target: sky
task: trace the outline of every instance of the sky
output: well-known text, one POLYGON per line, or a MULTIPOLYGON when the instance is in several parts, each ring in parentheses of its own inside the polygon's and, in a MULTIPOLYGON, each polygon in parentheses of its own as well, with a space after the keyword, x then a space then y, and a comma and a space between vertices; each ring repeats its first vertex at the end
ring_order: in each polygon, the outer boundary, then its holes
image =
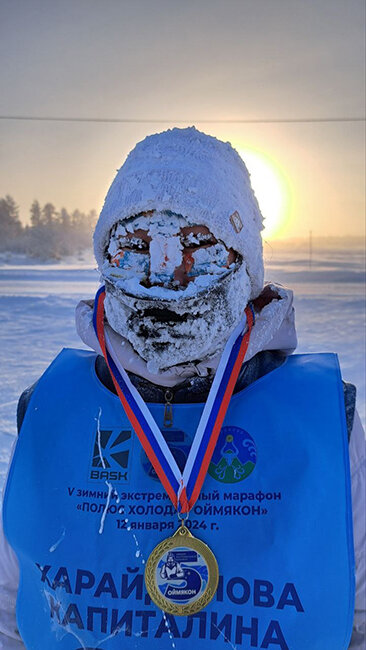
POLYGON ((0 0, 0 117, 30 116, 144 120, 126 123, 29 121, 0 119, 0 196, 11 194, 19 205, 24 220, 35 197, 42 203, 50 201, 60 208, 100 211, 110 183, 132 146, 146 135, 175 126, 191 125, 233 144, 247 162, 267 222, 266 237, 275 238, 313 236, 362 236, 365 218, 365 122, 290 122, 240 123, 239 120, 273 120, 365 117, 365 5, 363 0, 140 0, 0 0))

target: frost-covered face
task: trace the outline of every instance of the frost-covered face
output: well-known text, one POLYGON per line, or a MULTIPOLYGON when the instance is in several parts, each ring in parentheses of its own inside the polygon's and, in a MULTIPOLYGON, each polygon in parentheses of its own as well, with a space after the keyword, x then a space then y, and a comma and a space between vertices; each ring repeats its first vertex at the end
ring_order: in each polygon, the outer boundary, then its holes
POLYGON ((111 233, 107 254, 108 263, 115 269, 113 275, 120 280, 125 280, 126 289, 138 278, 139 283, 146 288, 160 286, 176 290, 185 287, 199 276, 208 275, 212 278, 225 274, 238 256, 232 249, 228 250, 222 242, 218 242, 206 226, 189 224, 181 215, 154 213, 138 216, 124 222, 117 223, 111 233))
POLYGON ((250 294, 250 284, 245 264, 240 256, 232 249, 228 249, 222 241, 216 239, 206 226, 191 223, 180 215, 167 212, 161 213, 152 211, 117 223, 112 229, 102 271, 106 284, 106 295, 105 306, 107 319, 112 328, 128 340, 139 355, 148 362, 150 371, 155 372, 185 362, 202 360, 219 352, 224 346, 230 332, 240 319, 250 294))

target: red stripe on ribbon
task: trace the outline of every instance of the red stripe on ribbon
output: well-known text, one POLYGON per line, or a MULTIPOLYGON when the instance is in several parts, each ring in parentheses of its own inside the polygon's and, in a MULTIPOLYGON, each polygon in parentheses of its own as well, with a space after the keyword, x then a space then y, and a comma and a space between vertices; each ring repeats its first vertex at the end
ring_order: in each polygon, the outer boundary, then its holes
POLYGON ((247 307, 245 311, 247 319, 248 329, 244 336, 229 380, 224 394, 212 432, 193 491, 192 492, 191 498, 188 502, 185 490, 181 493, 180 498, 181 512, 185 513, 192 509, 199 496, 217 441, 230 401, 237 379, 249 345, 250 335, 254 320, 251 308, 247 307))

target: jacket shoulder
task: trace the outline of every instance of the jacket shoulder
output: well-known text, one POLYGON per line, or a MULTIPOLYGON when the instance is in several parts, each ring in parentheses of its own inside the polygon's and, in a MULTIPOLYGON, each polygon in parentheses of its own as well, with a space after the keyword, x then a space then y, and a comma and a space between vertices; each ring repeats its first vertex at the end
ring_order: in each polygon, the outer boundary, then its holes
POLYGON ((87 357, 96 357, 95 353, 89 351, 69 348, 64 348, 55 358, 40 378, 30 386, 24 390, 19 399, 17 406, 17 431, 19 435, 24 419, 27 410, 32 397, 39 383, 46 372, 52 367, 55 362, 59 361, 63 358, 74 358, 72 359, 87 357))

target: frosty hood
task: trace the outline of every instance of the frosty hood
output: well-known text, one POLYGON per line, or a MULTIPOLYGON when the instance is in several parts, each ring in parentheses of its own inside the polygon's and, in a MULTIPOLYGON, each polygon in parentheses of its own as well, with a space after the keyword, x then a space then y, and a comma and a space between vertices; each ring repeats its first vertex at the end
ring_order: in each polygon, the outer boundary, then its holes
MULTIPOLYGON (((265 350, 278 350, 287 355, 292 353, 296 347, 297 341, 294 318, 293 297, 292 291, 281 286, 272 284, 267 284, 261 294, 253 303, 256 314, 255 324, 252 330, 248 350, 245 357, 246 362, 259 352, 265 350)), ((138 355, 128 341, 113 330, 110 326, 105 324, 115 353, 125 370, 140 376, 157 385, 168 387, 174 387, 189 377, 211 375, 217 368, 220 359, 220 355, 201 361, 195 361, 184 363, 156 373, 152 372, 145 361, 138 355)), ((81 340, 98 354, 102 354, 98 340, 95 334, 92 320, 94 303, 93 299, 79 302, 76 309, 76 327, 81 340)))
POLYGON ((194 224, 207 226, 216 238, 240 254, 245 260, 250 281, 250 298, 256 298, 262 289, 264 276, 261 233, 263 220, 256 197, 251 186, 249 173, 239 154, 231 145, 199 131, 193 127, 185 128, 175 128, 149 136, 135 146, 118 172, 108 192, 94 232, 94 250, 99 269, 103 273, 103 266, 112 228, 118 222, 152 210, 162 213, 173 212, 187 218, 194 224))

